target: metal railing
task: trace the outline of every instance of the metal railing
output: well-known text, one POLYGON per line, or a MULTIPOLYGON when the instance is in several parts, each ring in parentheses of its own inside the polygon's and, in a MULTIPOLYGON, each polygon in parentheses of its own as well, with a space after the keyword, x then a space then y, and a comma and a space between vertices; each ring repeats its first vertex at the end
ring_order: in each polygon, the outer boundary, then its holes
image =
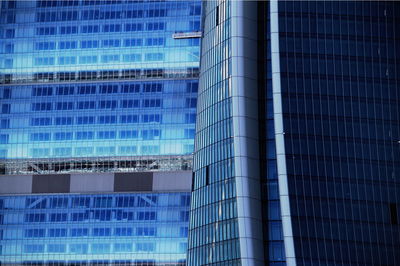
POLYGON ((201 38, 202 36, 202 32, 200 31, 194 31, 192 32, 176 32, 172 34, 172 38, 175 39, 182 39, 197 38, 201 38))
POLYGON ((64 72, 45 72, 26 74, 0 74, 0 84, 11 84, 34 83, 65 82, 81 82, 115 80, 119 80, 128 79, 132 80, 139 79, 160 79, 183 78, 199 78, 199 68, 195 67, 194 68, 172 69, 132 69, 110 70, 86 71, 64 72))
POLYGON ((188 155, 154 156, 120 157, 102 157, 80 158, 54 158, 32 159, 14 159, 2 160, 0 163, 0 175, 42 174, 67 173, 109 172, 132 172, 155 171, 168 171, 191 170, 193 166, 192 154, 188 155))

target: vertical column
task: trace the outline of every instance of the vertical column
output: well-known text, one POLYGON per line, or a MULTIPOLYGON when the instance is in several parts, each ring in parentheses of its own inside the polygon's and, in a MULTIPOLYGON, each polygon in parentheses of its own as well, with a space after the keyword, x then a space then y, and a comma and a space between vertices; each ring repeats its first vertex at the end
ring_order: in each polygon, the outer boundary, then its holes
POLYGON ((271 46, 271 58, 272 72, 273 94, 274 123, 275 129, 275 136, 277 160, 278 181, 282 221, 285 248, 286 260, 288 266, 295 266, 296 264, 292 226, 290 209, 288 187, 288 182, 286 170, 286 160, 284 138, 282 107, 281 82, 280 73, 279 35, 278 6, 278 0, 270 0, 271 46))
POLYGON ((235 172, 237 200, 239 237, 240 237, 240 252, 242 265, 264 265, 262 230, 261 201, 259 161, 258 111, 257 50, 257 1, 231 1, 231 29, 232 55, 230 59, 232 66, 231 86, 232 96, 235 172))

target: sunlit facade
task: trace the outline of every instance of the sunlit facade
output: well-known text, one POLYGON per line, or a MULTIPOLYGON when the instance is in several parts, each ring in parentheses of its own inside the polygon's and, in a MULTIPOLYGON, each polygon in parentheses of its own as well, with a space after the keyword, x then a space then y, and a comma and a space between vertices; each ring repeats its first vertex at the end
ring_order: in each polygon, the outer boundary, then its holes
POLYGON ((111 0, 15 1, 8 0, 0 2, 0 256, 0 265, 182 265, 186 263, 187 238, 191 181, 192 157, 195 127, 198 83, 201 3, 197 1, 155 1, 111 0))
POLYGON ((190 193, 137 193, 62 195, 0 196, 2 226, 0 226, 2 247, 0 259, 3 265, 147 265, 185 265, 187 242, 187 224, 190 199, 190 193))
POLYGON ((1 114, 0 157, 7 162, 4 170, 8 173, 22 173, 32 171, 26 162, 32 162, 39 168, 50 171, 67 170, 74 167, 65 159, 79 159, 90 163, 89 170, 98 169, 103 171, 137 167, 143 159, 152 163, 156 155, 161 162, 155 164, 162 165, 172 161, 171 166, 178 169, 183 165, 172 162, 177 158, 186 160, 193 151, 199 53, 200 3, 195 1, 2 1, 0 30, 1 34, 0 75, 1 114), (119 162, 121 158, 133 161, 130 166, 119 165, 114 167, 95 165, 99 161, 119 162), (37 166, 43 161, 46 166, 37 166))

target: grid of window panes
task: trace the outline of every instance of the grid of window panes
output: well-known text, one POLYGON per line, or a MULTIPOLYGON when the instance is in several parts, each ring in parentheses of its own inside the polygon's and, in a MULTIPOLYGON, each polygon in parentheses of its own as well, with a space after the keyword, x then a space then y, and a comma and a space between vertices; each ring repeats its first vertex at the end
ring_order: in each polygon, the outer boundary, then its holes
POLYGON ((188 79, 184 80, 104 82, 92 82, 73 84, 20 85, 12 87, 2 88, 3 93, 2 106, 11 106, 11 111, 2 116, 7 123, 6 128, 2 129, 2 146, 8 151, 7 155, 3 153, 3 158, 37 158, 114 156, 186 154, 192 153, 193 145, 196 104, 197 80, 188 79), (13 92, 8 99, 3 99, 8 90, 13 92))
POLYGON ((400 34, 400 3, 395 1, 279 1, 280 56, 286 155, 295 250, 298 265, 400 265, 400 215, 400 152, 399 148, 400 130, 399 60, 400 34))
POLYGON ((229 1, 205 1, 203 5, 204 25, 204 36, 202 40, 202 54, 200 84, 196 130, 194 164, 194 174, 190 222, 188 261, 188 265, 240 265, 239 234, 237 220, 236 192, 233 154, 232 113, 232 105, 229 87, 229 51, 231 50, 229 9, 230 5, 229 1))
POLYGON ((259 2, 259 9, 263 10, 261 13, 266 15, 259 18, 259 21, 264 23, 264 39, 263 37, 264 44, 258 51, 264 54, 266 61, 259 63, 264 65, 259 67, 258 71, 259 75, 264 77, 264 86, 259 88, 259 110, 261 110, 259 115, 260 139, 260 149, 261 177, 263 201, 263 208, 264 252, 265 261, 272 266, 282 266, 286 265, 285 258, 285 251, 284 247, 282 223, 280 209, 279 191, 277 169, 275 142, 274 120, 272 80, 270 29, 270 19, 269 2, 259 2))
POLYGON ((200 1, 194 1, 88 1, 84 0, 68 1, 39 1, 2 1, 0 30, 2 41, 0 45, 0 96, 1 100, 0 125, 0 158, 10 159, 133 156, 160 155, 183 155, 193 153, 193 144, 198 80, 199 38, 173 39, 173 33, 198 31, 200 26, 200 1))
POLYGON ((70 194, 46 195, 0 196, 0 262, 5 265, 15 264, 24 265, 185 265, 186 257, 190 199, 190 193, 137 193, 120 194, 74 195, 70 194))

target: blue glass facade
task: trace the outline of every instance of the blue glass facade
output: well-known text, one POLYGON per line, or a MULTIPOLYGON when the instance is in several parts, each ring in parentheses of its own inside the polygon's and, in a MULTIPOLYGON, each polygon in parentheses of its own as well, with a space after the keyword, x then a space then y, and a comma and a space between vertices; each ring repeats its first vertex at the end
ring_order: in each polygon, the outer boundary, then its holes
POLYGON ((259 14, 261 25, 258 31, 259 36, 264 36, 262 46, 258 48, 260 57, 266 58, 266 61, 261 61, 258 66, 259 80, 259 99, 260 141, 260 171, 263 201, 263 211, 264 250, 265 260, 272 266, 281 266, 286 265, 286 260, 284 244, 282 222, 279 189, 275 135, 272 81, 271 48, 269 2, 259 3, 259 14))
POLYGON ((143 265, 185 265, 186 257, 190 194, 186 193, 120 193, 113 194, 45 195, 41 194, 21 196, 0 196, 0 237, 1 241, 0 258, 1 265, 143 265))
POLYGON ((400 190, 399 131, 400 127, 399 90, 399 61, 400 33, 399 29, 400 6, 398 2, 342 1, 312 2, 278 1, 280 69, 285 147, 290 204, 297 265, 396 265, 400 263, 400 237, 399 218, 400 190))
POLYGON ((203 70, 200 80, 203 89, 199 91, 199 104, 196 131, 194 167, 193 192, 192 196, 189 240, 188 265, 200 265, 216 263, 224 261, 230 265, 238 265, 240 255, 237 216, 237 206, 234 173, 234 152, 232 130, 232 96, 228 88, 229 69, 228 54, 231 49, 229 38, 229 2, 205 1, 203 5, 203 11, 205 15, 204 37, 202 41, 202 56, 201 63, 203 70), (220 66, 216 62, 224 62, 220 66))
MULTIPOLYGON (((204 3, 204 37, 202 41, 202 60, 200 77, 198 119, 195 149, 195 184, 192 196, 192 213, 189 229, 189 251, 188 264, 193 265, 229 265, 236 263, 243 265, 397 265, 400 261, 400 230, 399 226, 400 196, 400 154, 399 145, 400 119, 398 82, 399 78, 399 32, 400 4, 394 1, 275 1, 263 2, 240 1, 204 3), (223 150, 213 147, 223 143, 221 137, 227 132, 232 134, 234 171, 230 177, 235 181, 234 196, 237 207, 233 220, 238 226, 237 235, 240 253, 230 252, 231 256, 223 257, 219 247, 231 242, 230 238, 221 240, 217 231, 224 221, 223 208, 225 192, 212 187, 213 172, 209 171, 215 162, 212 154, 223 150), (257 252, 250 254, 258 245, 257 238, 248 236, 258 229, 255 225, 257 219, 262 219, 263 235, 263 262, 257 252), (218 96, 223 95, 224 77, 231 97, 228 107, 219 105, 218 96), (231 132, 214 124, 228 114, 232 120, 231 132), (245 179, 258 174, 257 186, 261 188, 260 195, 255 186, 248 187, 245 179), (217 48, 225 39, 232 48, 226 50, 217 48), (241 219, 248 213, 256 219, 241 224, 241 219), (252 204, 241 204, 246 202, 244 191, 253 197, 252 204), (261 194, 262 210, 259 214, 255 206, 261 194), (258 82, 256 92, 253 91, 252 78, 258 82), (256 44, 250 32, 258 31, 256 44), (258 61, 254 62, 252 51, 257 51, 258 61), (257 165, 251 164, 249 158, 257 159, 257 165), (230 22, 221 24, 220 17, 230 22), (258 27, 252 22, 257 17, 258 27), (258 8, 249 8, 254 3, 258 8), (258 149, 251 145, 257 143, 258 149), (212 206, 215 201, 220 205, 212 206), (224 72, 225 62, 228 66, 224 72)), ((218 179, 227 177, 223 172, 217 174, 218 179)))
POLYGON ((253 115, 257 113, 257 72, 241 67, 246 62, 257 63, 256 48, 257 31, 242 32, 244 27, 242 20, 248 21, 247 28, 257 27, 256 17, 247 16, 257 8, 257 3, 249 1, 203 1, 204 33, 201 46, 201 70, 198 100, 194 163, 194 174, 189 239, 188 265, 263 265, 261 201, 260 193, 258 143, 253 140, 258 139, 257 118, 253 115))
POLYGON ((0 2, 0 236, 0 265, 186 265, 186 258, 190 194, 190 175, 195 129, 199 66, 200 21, 201 1, 72 0, 32 1, 17 1, 8 0, 0 2))
POLYGON ((103 160, 117 157, 164 156, 179 156, 191 154, 193 149, 199 56, 199 38, 174 38, 177 33, 197 33, 200 28, 200 3, 196 1, 49 1, 2 1, 0 31, 2 35, 0 62, 1 130, 0 157, 9 161, 16 159, 33 159, 38 160, 64 158, 88 158, 92 160, 103 160))

